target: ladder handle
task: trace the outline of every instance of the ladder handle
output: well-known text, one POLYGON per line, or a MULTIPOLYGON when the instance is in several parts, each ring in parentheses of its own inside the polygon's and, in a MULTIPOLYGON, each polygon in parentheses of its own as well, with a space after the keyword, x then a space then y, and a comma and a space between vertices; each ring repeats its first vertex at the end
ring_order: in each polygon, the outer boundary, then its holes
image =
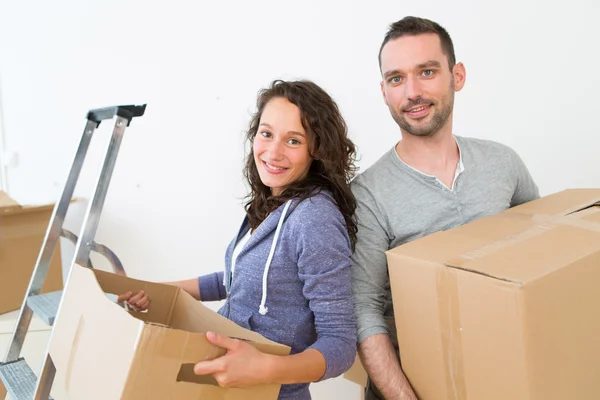
POLYGON ((91 121, 95 122, 99 125, 101 121, 114 118, 115 115, 123 118, 128 120, 127 126, 129 126, 131 121, 133 118, 143 116, 146 108, 146 104, 138 106, 134 105, 123 105, 90 110, 87 115, 87 119, 91 121))
MULTIPOLYGON (((78 238, 75 234, 70 231, 66 229, 62 228, 61 231, 60 236, 61 236, 69 240, 75 245, 77 244, 78 238)), ((92 265, 91 259, 88 259, 88 265, 86 265, 90 268, 93 268, 93 263, 92 265)))
POLYGON ((114 252, 104 245, 99 244, 94 242, 92 246, 92 251, 94 251, 105 256, 111 263, 116 274, 123 276, 126 276, 123 266, 119 259, 114 252))
MULTIPOLYGON (((115 273, 122 276, 126 276, 123 265, 120 260, 115 253, 106 246, 92 241, 91 250, 100 254, 106 257, 112 265, 115 273)), ((61 231, 61 236, 69 240, 75 245, 77 244, 78 238, 75 234, 68 230, 63 228, 61 231)), ((91 268, 91 260, 89 260, 89 265, 91 268)))

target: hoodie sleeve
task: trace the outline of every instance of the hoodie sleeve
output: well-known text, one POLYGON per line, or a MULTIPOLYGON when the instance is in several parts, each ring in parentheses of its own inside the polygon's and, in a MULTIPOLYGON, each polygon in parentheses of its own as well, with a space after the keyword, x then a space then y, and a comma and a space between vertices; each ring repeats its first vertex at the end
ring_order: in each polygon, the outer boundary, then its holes
POLYGON ((200 296, 201 301, 217 301, 225 299, 226 295, 226 291, 223 282, 224 272, 220 272, 214 273, 198 277, 198 284, 200 296))
POLYGON ((297 246, 299 276, 304 285, 303 292, 314 315, 317 338, 314 344, 310 347, 321 352, 326 360, 326 371, 320 381, 341 375, 354 364, 356 353, 356 328, 351 289, 351 247, 344 219, 338 208, 329 200, 321 196, 302 201, 295 213, 297 246))

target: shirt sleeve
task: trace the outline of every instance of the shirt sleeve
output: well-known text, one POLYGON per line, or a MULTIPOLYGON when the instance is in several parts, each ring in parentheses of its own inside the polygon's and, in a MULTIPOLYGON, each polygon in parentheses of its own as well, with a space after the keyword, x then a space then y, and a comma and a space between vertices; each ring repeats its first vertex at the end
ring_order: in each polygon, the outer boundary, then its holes
MULTIPOLYGON (((317 338, 315 342, 310 348, 315 349, 322 353, 326 361, 326 371, 320 381, 341 375, 353 365, 356 355, 356 328, 353 308, 351 286, 351 247, 344 219, 336 206, 328 200, 321 198, 316 205, 309 206, 310 210, 299 215, 298 224, 296 228, 299 278, 304 283, 303 292, 314 315, 317 338)), ((312 202, 309 198, 306 202, 312 202)))
POLYGON ((356 216, 358 227, 358 239, 353 256, 352 275, 352 286, 357 327, 358 344, 373 335, 391 333, 384 317, 385 307, 389 289, 389 278, 387 266, 387 259, 385 253, 389 248, 390 240, 384 228, 377 217, 382 214, 377 208, 377 204, 368 189, 355 180, 352 186, 357 202, 356 216))
POLYGON ((513 161, 513 167, 517 181, 516 187, 511 202, 511 207, 537 199, 540 197, 538 188, 525 164, 519 155, 511 148, 511 153, 513 161))
POLYGON ((201 301, 217 301, 222 300, 226 298, 226 291, 223 282, 224 272, 221 271, 198 277, 198 285, 200 296, 201 301))

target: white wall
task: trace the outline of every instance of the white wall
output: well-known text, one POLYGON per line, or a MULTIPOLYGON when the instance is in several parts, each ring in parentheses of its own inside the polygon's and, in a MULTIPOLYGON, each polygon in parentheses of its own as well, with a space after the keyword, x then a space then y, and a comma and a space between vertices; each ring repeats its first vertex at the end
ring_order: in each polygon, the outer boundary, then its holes
MULTIPOLYGON (((365 169, 400 138, 398 131, 380 97, 377 51, 388 24, 406 15, 426 16, 446 26, 455 42, 457 58, 467 66, 467 85, 456 97, 455 134, 493 139, 513 146, 527 163, 543 195, 569 187, 599 187, 600 175, 597 158, 600 141, 597 120, 600 110, 600 75, 596 72, 600 57, 600 5, 592 0, 538 2, 534 0, 401 2, 395 1, 225 1, 197 2, 172 0, 167 3, 137 0, 0 2, 0 58, 6 151, 17 154, 18 165, 6 169, 9 193, 23 203, 54 201, 59 195, 84 125, 87 109, 119 104, 148 103, 147 114, 127 129, 96 240, 116 250, 131 276, 151 280, 183 279, 223 268, 223 251, 241 223, 243 133, 254 105, 256 92, 275 78, 310 78, 326 88, 339 102, 361 155, 360 168, 365 169)), ((337 380, 313 386, 315 399, 358 399, 358 390, 353 384, 337 380)), ((89 160, 98 165, 111 128, 103 122, 89 160)), ((85 169, 77 195, 87 196, 97 168, 85 169)))

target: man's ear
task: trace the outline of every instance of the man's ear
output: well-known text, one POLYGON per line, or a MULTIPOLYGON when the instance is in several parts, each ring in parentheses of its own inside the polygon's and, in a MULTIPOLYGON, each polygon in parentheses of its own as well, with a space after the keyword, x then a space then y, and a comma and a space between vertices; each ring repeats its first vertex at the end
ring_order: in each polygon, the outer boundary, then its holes
POLYGON ((459 91, 464 87, 466 80, 466 71, 465 67, 462 62, 458 62, 454 67, 452 71, 455 85, 455 91, 459 91))

